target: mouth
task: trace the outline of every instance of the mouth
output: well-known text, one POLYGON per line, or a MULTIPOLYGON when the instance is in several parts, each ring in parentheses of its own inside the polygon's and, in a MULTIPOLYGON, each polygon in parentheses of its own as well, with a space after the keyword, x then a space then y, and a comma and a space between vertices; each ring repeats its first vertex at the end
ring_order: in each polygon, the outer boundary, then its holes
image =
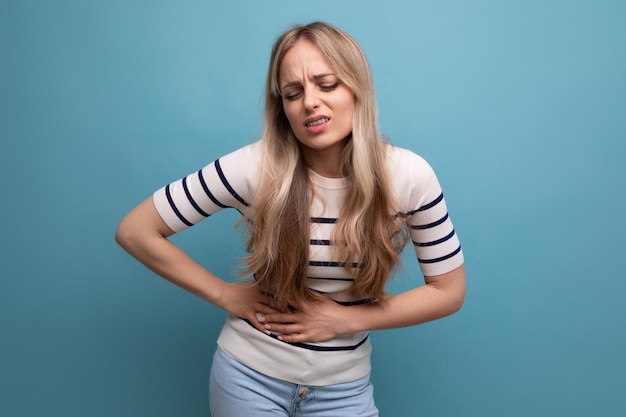
POLYGON ((307 127, 313 127, 321 125, 326 123, 330 121, 330 118, 326 117, 320 117, 313 120, 306 122, 305 125, 307 127))

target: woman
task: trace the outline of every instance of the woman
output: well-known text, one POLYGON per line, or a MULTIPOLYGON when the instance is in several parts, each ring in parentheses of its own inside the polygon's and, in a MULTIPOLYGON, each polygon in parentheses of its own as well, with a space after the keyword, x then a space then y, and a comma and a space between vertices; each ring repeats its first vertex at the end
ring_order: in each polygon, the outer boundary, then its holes
POLYGON ((218 159, 197 172, 164 187, 131 211, 120 224, 115 239, 131 254, 161 276, 229 312, 220 336, 211 372, 210 397, 212 416, 378 416, 369 379, 371 346, 368 331, 414 325, 450 315, 461 307, 466 289, 461 248, 449 218, 439 183, 429 165, 415 153, 385 144, 377 127, 375 96, 369 66, 358 44, 346 33, 324 22, 294 27, 280 36, 273 47, 266 87, 265 125, 262 139, 218 159), (254 278, 241 282, 225 282, 199 265, 166 238, 226 207, 238 209, 249 232, 247 270, 254 278), (408 239, 412 240, 426 284, 394 296, 384 294, 385 281, 399 261, 401 251, 408 239))

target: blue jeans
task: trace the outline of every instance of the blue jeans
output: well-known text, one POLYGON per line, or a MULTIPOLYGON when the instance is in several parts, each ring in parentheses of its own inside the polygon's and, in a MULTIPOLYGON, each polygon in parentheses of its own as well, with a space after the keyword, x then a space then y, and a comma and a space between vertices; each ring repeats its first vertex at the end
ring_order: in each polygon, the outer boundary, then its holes
POLYGON ((284 381, 264 375, 242 364, 228 356, 218 347, 213 360, 211 371, 209 391, 211 417, 378 417, 378 412, 373 399, 373 388, 368 375, 355 381, 325 386, 306 386, 284 381))

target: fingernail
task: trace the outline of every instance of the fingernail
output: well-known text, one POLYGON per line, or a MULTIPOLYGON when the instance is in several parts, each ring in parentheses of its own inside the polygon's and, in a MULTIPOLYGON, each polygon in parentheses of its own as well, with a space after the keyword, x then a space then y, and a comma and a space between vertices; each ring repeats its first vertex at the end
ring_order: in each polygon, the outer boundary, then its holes
POLYGON ((265 316, 261 313, 256 313, 257 320, 260 322, 264 322, 265 320, 265 316))
POLYGON ((264 328, 268 330, 271 330, 271 326, 269 324, 265 324, 264 328))

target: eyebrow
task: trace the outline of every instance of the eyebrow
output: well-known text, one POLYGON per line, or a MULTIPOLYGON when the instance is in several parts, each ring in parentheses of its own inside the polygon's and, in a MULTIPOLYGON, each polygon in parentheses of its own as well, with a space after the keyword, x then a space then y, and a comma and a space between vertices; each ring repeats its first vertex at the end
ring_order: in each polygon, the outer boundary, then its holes
MULTIPOLYGON (((321 74, 317 74, 312 77, 312 78, 317 81, 331 76, 337 77, 335 73, 323 73, 321 74)), ((281 87, 281 90, 286 88, 295 86, 300 85, 300 81, 292 81, 287 83, 281 87)))

